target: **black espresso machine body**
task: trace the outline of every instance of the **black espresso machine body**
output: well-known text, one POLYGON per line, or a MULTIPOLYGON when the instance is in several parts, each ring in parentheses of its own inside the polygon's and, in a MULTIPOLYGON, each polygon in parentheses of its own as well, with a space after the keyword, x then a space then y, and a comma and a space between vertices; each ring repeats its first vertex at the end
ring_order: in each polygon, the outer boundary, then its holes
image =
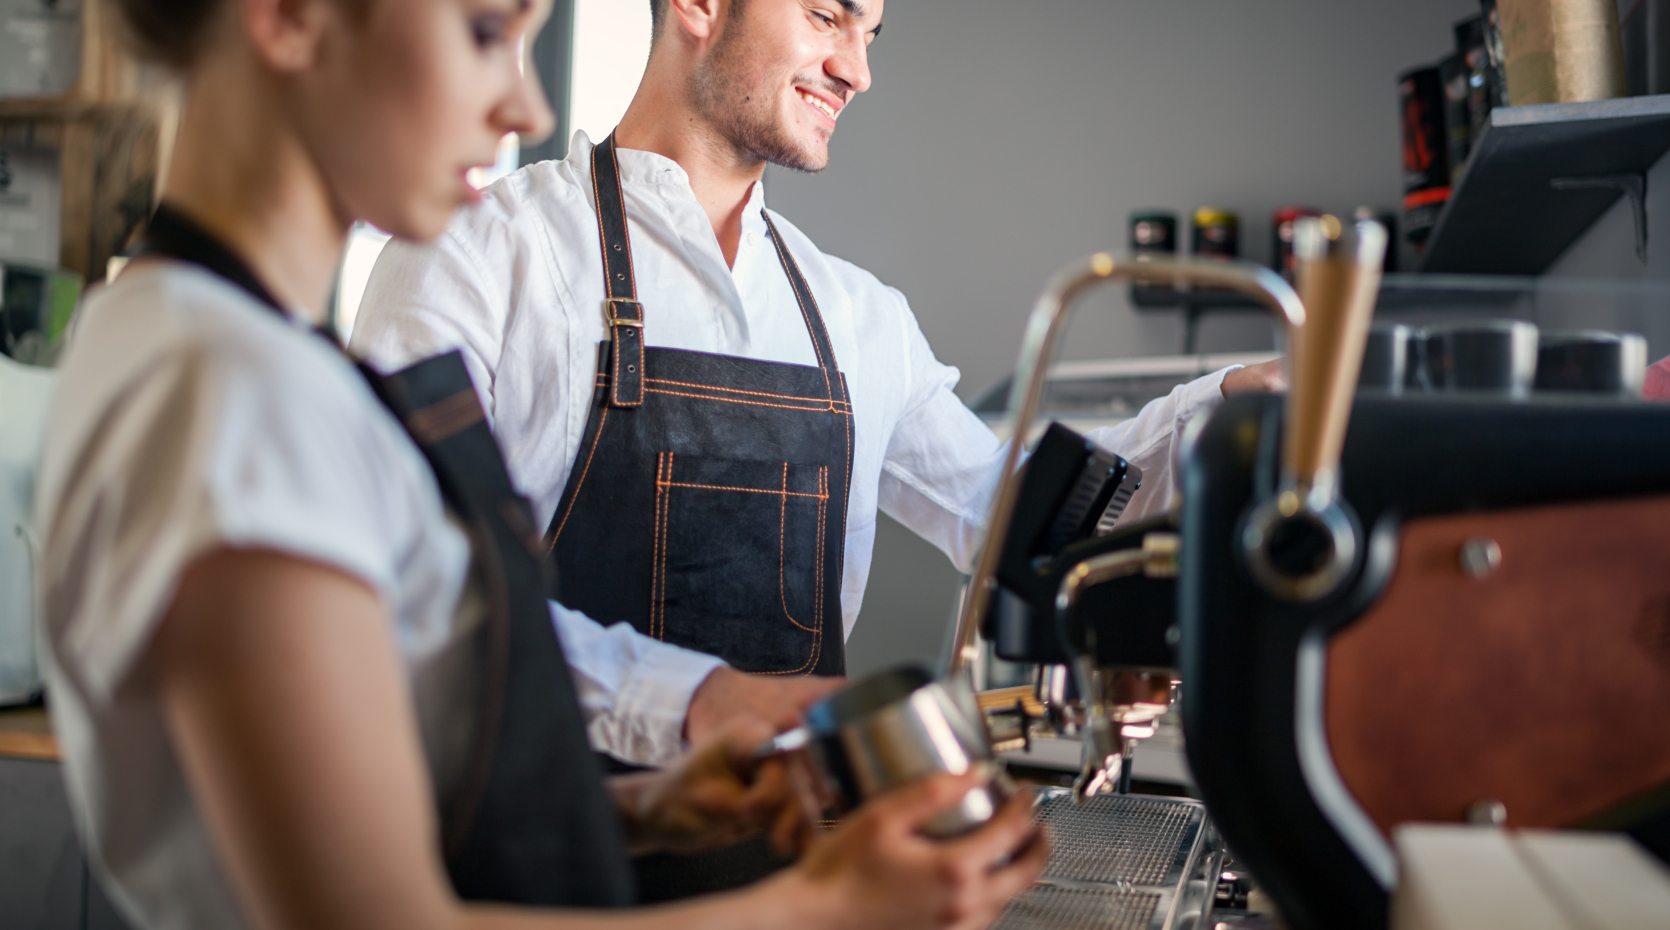
POLYGON ((1185 463, 1177 606, 1186 752, 1203 798, 1227 842, 1298 930, 1384 927, 1395 874, 1388 829, 1405 820, 1467 820, 1470 804, 1505 801, 1508 826, 1596 826, 1629 831, 1663 858, 1670 843, 1670 593, 1670 406, 1571 399, 1525 401, 1357 398, 1339 467, 1344 504, 1362 540, 1345 580, 1331 595, 1308 604, 1279 599, 1260 586, 1246 568, 1243 541, 1250 508, 1277 492, 1282 406, 1279 396, 1229 398, 1203 426, 1185 463), (1617 608, 1591 612, 1567 596, 1599 583, 1617 608), (1572 557, 1558 557, 1566 542, 1538 526, 1569 528, 1572 557), (1501 609, 1530 594, 1522 625, 1501 609), (1447 521, 1464 523, 1460 536, 1431 542, 1447 521), (1536 561, 1535 573, 1514 575, 1515 559, 1536 561), (1599 671, 1603 654, 1614 656, 1615 675, 1599 671))

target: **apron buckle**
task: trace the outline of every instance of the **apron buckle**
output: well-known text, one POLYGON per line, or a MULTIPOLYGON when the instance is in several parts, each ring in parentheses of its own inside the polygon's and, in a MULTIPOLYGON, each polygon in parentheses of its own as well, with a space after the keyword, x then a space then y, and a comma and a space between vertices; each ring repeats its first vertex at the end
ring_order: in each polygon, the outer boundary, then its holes
POLYGON ((604 300, 604 316, 608 326, 624 326, 642 329, 644 325, 643 305, 634 299, 628 298, 610 298, 604 300), (620 310, 627 310, 629 315, 622 315, 620 310))

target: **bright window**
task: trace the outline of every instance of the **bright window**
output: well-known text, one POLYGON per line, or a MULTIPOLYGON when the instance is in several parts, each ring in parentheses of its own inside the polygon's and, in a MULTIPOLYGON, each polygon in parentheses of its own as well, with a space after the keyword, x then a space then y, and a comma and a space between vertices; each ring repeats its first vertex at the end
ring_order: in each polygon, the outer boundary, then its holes
POLYGON ((651 33, 650 0, 574 0, 573 41, 568 130, 583 129, 594 142, 602 140, 617 124, 633 97, 643 74, 649 52, 651 33))

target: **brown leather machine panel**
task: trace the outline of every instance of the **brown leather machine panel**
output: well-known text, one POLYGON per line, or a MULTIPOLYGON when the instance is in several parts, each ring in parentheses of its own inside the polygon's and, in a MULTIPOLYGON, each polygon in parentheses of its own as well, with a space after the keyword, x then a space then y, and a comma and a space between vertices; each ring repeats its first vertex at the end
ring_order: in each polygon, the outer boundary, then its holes
POLYGON ((1384 593, 1362 618, 1329 641, 1325 688, 1325 725, 1336 767, 1349 790, 1384 832, 1402 821, 1462 821, 1470 804, 1487 798, 1503 802, 1511 826, 1571 826, 1670 782, 1670 496, 1561 505, 1410 520, 1403 530, 1396 569, 1384 593), (1461 549, 1469 539, 1494 540, 1502 554, 1497 568, 1476 577, 1462 570, 1461 549))

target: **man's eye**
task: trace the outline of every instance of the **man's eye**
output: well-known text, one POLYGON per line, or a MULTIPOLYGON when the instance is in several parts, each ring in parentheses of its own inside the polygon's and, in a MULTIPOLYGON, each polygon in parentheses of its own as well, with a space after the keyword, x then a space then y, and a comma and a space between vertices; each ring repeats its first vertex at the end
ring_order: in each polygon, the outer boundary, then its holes
POLYGON ((509 28, 509 18, 499 14, 486 14, 471 18, 470 25, 473 39, 479 48, 486 49, 502 43, 507 39, 509 28))
POLYGON ((818 19, 820 23, 826 27, 832 27, 836 24, 834 18, 821 12, 813 11, 812 15, 818 19))

